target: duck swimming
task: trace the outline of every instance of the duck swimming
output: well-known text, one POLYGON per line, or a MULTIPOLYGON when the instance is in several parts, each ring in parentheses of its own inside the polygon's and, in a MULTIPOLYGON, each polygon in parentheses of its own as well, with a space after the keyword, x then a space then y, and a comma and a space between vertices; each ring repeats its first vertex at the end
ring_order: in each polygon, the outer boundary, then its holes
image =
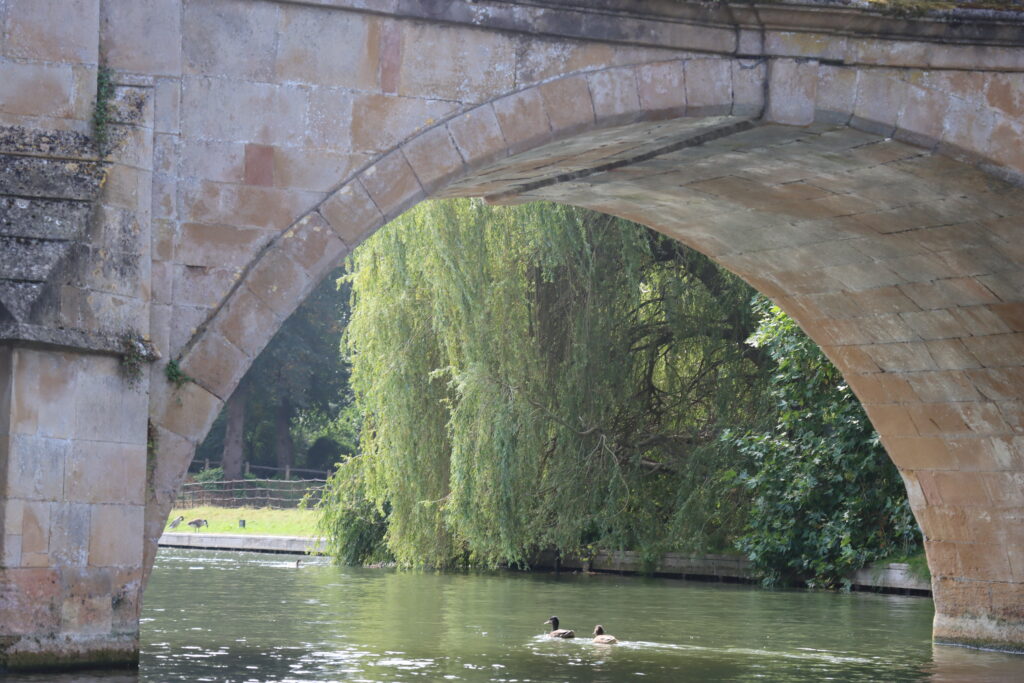
POLYGON ((559 620, 557 616, 553 616, 543 623, 551 625, 552 629, 547 635, 550 637, 559 638, 575 638, 575 633, 571 630, 559 628, 559 620))
POLYGON ((600 644, 613 644, 618 643, 617 638, 609 634, 604 633, 604 628, 600 625, 596 625, 593 632, 594 637, 592 642, 600 644))

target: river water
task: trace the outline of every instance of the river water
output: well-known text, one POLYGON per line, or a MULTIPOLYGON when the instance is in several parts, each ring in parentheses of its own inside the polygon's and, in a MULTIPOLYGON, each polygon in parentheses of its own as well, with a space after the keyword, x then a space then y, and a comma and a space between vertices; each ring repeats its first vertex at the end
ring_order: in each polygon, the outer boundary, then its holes
POLYGON ((604 681, 1024 681, 1024 657, 931 644, 932 601, 918 597, 763 590, 755 587, 605 575, 399 572, 394 570, 339 568, 322 559, 304 558, 296 568, 296 556, 163 549, 144 599, 141 666, 138 675, 40 676, 10 677, 19 683, 33 681, 120 683, 128 681, 506 681, 511 682, 604 681), (554 613, 565 627, 576 629, 578 638, 566 641, 545 638, 543 622, 554 613), (615 646, 595 646, 587 636, 598 622, 622 641, 615 646))

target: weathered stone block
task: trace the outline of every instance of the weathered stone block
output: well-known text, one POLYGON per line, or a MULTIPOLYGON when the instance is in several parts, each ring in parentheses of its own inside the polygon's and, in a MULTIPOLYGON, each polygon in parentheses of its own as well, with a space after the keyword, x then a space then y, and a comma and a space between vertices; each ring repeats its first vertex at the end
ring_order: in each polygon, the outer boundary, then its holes
POLYGON ((285 41, 285 34, 279 34, 279 6, 271 3, 254 3, 243 0, 221 0, 213 2, 202 0, 182 4, 182 54, 185 73, 235 77, 253 80, 269 81, 275 77, 275 51, 279 36, 285 41))
POLYGON ((396 150, 378 161, 359 175, 359 180, 387 221, 393 219, 425 197, 425 193, 411 167, 400 150, 396 150))
POLYGON ((594 108, 589 86, 585 76, 572 76, 539 85, 538 89, 542 97, 552 130, 555 135, 564 135, 591 127, 595 122, 594 108))
POLYGON ((280 317, 285 318, 291 314, 312 288, 314 284, 306 270, 281 249, 271 249, 265 253, 253 267, 245 281, 251 291, 280 317))
POLYGON ((462 157, 470 167, 477 167, 501 157, 507 156, 507 146, 502 135, 499 123, 492 107, 485 105, 469 111, 453 119, 448 123, 448 127, 462 157))
POLYGON ((140 567, 142 562, 142 552, 144 507, 140 505, 96 505, 92 507, 90 530, 89 555, 89 567, 140 567))
POLYGON ((98 59, 96 36, 99 30, 99 0, 78 0, 74 2, 63 0, 8 0, 6 11, 6 40, 3 44, 3 52, 10 57, 51 62, 96 63, 98 59))
POLYGON ((74 404, 76 438, 140 445, 146 444, 146 425, 147 405, 142 398, 145 394, 145 386, 133 386, 124 378, 119 359, 101 356, 89 356, 79 370, 76 386, 74 404))
MULTIPOLYGON (((52 523, 49 553, 55 564, 61 567, 66 583, 68 572, 73 573, 73 568, 86 567, 88 560, 89 533, 91 510, 91 505, 62 502, 52 506, 51 511, 52 523)), ((135 486, 141 491, 143 487, 145 467, 143 458, 143 471, 135 486)))
POLYGON ((202 77, 183 79, 181 129, 183 134, 195 139, 210 139, 230 141, 255 142, 270 145, 286 145, 302 139, 306 132, 305 119, 309 95, 307 89, 297 85, 284 85, 202 77))
POLYGON ((51 514, 52 503, 40 501, 24 501, 22 508, 21 551, 21 567, 49 567, 53 566, 49 553, 51 527, 52 529, 51 514))
POLYGON ((235 290, 225 306, 218 314, 214 321, 214 329, 224 336, 227 340, 253 358, 261 352, 270 337, 270 331, 278 328, 282 320, 246 286, 242 286, 235 290))
MULTIPOLYGON (((447 101, 430 100, 374 94, 360 94, 354 98, 351 111, 351 149, 358 152, 386 153, 418 132, 434 125, 457 110, 459 104, 447 101)), ((338 142, 332 142, 328 134, 327 147, 339 148, 338 142)))
POLYGON ((276 186, 284 188, 293 188, 321 193, 325 193, 337 188, 342 181, 348 179, 353 171, 367 161, 368 155, 353 153, 336 152, 329 150, 291 147, 287 148, 277 147, 274 156, 274 178, 276 186))
POLYGON ((186 223, 181 226, 181 234, 175 253, 175 260, 184 267, 198 266, 206 268, 241 268, 272 239, 273 234, 270 230, 240 227, 233 225, 209 225, 197 223, 186 223))
POLYGON ((732 112, 732 72, 730 61, 722 59, 692 59, 685 62, 685 84, 688 115, 712 115, 732 112))
POLYGON ((399 93, 406 96, 434 98, 467 103, 479 103, 512 90, 515 86, 516 40, 513 36, 492 32, 478 31, 463 27, 440 26, 424 23, 420 24, 403 24, 402 61, 399 79, 399 93), (431 46, 429 50, 422 49, 427 45, 431 46))
POLYGON ((0 113, 4 114, 34 116, 65 117, 72 116, 75 111, 75 80, 71 66, 10 62, 3 62, 0 66, 0 113))
POLYGON ((178 75, 181 69, 181 0, 104 0, 101 7, 100 37, 101 59, 113 69, 130 72, 160 75, 178 75))
POLYGON ((312 212, 301 219, 279 238, 280 248, 305 270, 314 282, 318 283, 328 271, 338 266, 349 250, 346 245, 333 230, 320 213, 312 212))
POLYGON ((308 83, 323 86, 336 86, 361 90, 375 90, 378 86, 380 20, 370 15, 285 5, 282 10, 277 49, 276 72, 277 77, 290 82, 308 83))
POLYGON ((636 66, 636 75, 640 107, 647 112, 681 113, 685 111, 686 99, 684 72, 684 63, 678 60, 636 66))
POLYGON ((356 179, 348 183, 328 198, 319 209, 334 230, 351 249, 355 248, 360 242, 385 222, 383 216, 361 183, 356 179))
POLYGON ((632 121, 642 114, 638 90, 636 69, 632 67, 618 67, 591 73, 587 77, 591 93, 596 120, 606 124, 632 121))
POLYGON ((768 71, 769 89, 767 106, 765 115, 768 120, 789 125, 807 125, 813 122, 815 115, 816 89, 818 78, 818 63, 814 61, 799 61, 791 59, 772 59, 768 71))
POLYGON ((70 449, 71 442, 67 440, 15 434, 11 436, 7 456, 7 481, 8 495, 13 498, 23 499, 27 501, 60 501, 63 495, 63 482, 66 458, 70 449))
POLYGON ((539 145, 550 140, 552 134, 542 97, 536 89, 529 89, 495 100, 492 104, 500 126, 504 140, 513 154, 539 145))
POLYGON ((416 175, 422 187, 429 192, 441 187, 464 171, 464 164, 447 127, 442 125, 433 128, 417 136, 401 147, 402 151, 416 175))
POLYGON ((77 441, 70 447, 63 470, 64 486, 64 500, 68 502, 142 504, 144 500, 144 491, 146 472, 146 446, 142 444, 127 444, 96 441, 77 441))
POLYGON ((181 387, 176 387, 168 382, 163 382, 151 387, 151 417, 155 424, 188 440, 193 443, 198 443, 205 437, 223 402, 207 390, 192 382, 185 382, 181 387))
POLYGON ((180 362, 181 369, 197 383, 225 402, 234 391, 238 383, 250 366, 252 359, 216 332, 206 330, 196 344, 190 348, 180 362))

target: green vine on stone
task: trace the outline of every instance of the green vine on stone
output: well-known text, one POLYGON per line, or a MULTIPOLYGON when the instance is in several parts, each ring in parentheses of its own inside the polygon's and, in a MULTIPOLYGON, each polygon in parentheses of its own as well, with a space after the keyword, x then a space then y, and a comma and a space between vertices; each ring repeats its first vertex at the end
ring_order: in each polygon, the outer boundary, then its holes
POLYGON ((97 82, 96 99, 93 114, 93 132, 96 148, 101 157, 106 155, 109 137, 109 103, 114 94, 113 69, 101 64, 97 72, 97 82))
POLYGON ((182 370, 177 360, 170 360, 165 367, 165 377, 174 385, 176 390, 181 388, 186 382, 194 382, 194 379, 182 370))
POLYGON ((133 387, 137 386, 141 380, 144 364, 152 362, 158 359, 160 355, 148 338, 134 331, 129 330, 121 336, 121 370, 129 385, 133 387))

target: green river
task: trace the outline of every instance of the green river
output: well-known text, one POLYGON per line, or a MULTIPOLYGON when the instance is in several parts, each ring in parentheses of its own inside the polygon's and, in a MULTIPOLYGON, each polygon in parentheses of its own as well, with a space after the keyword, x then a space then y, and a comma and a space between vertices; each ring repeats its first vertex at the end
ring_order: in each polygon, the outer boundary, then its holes
POLYGON ((931 644, 932 602, 926 598, 869 594, 765 590, 750 586, 602 575, 526 573, 439 573, 334 567, 325 559, 303 558, 298 568, 295 556, 163 549, 159 555, 143 610, 141 667, 137 675, 16 676, 8 679, 15 682, 240 681, 595 681, 1024 681, 1024 657, 931 644), (553 614, 578 634, 574 640, 547 639, 543 622, 553 614), (588 636, 598 622, 622 641, 616 646, 595 645, 588 636))

